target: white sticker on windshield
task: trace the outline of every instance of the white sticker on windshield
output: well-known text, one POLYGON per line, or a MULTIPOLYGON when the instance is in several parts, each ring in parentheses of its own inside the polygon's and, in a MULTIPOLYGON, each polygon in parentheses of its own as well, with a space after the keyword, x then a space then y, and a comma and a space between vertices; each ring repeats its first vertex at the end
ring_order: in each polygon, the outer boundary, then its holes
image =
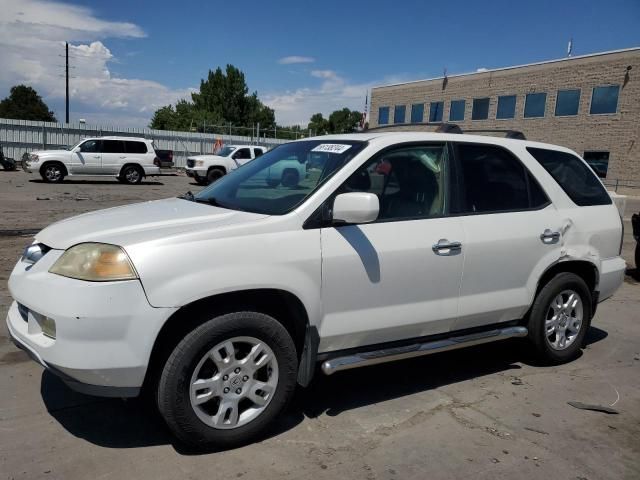
POLYGON ((339 144, 321 144, 310 150, 313 152, 321 152, 330 153, 341 154, 348 150, 353 145, 339 144))

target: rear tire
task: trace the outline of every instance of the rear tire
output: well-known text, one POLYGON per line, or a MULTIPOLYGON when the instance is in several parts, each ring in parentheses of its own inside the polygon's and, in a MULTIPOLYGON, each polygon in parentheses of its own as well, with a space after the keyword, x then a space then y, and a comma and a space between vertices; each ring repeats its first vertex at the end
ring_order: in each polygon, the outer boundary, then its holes
POLYGON ((531 309, 528 322, 529 338, 539 357, 543 362, 551 364, 561 364, 572 360, 579 355, 587 331, 590 325, 592 310, 592 295, 584 279, 572 273, 564 272, 556 275, 539 291, 531 309))
POLYGON ((139 184, 144 176, 144 172, 141 167, 134 165, 128 165, 123 168, 119 177, 124 183, 131 184, 139 184))
POLYGON ((262 435, 283 411, 294 393, 297 375, 297 354, 292 338, 284 327, 272 317, 258 312, 238 312, 218 316, 207 321, 186 335, 175 348, 166 362, 159 381, 157 392, 158 408, 170 429, 181 442, 200 448, 229 448, 248 443, 262 435))
POLYGON ((45 163, 41 169, 41 176, 44 181, 48 183, 58 183, 62 182, 66 174, 66 170, 63 165, 59 162, 52 162, 48 163, 45 163))
POLYGON ((208 171, 207 176, 208 183, 213 183, 224 176, 226 174, 225 173, 222 169, 218 168, 213 168, 208 171))

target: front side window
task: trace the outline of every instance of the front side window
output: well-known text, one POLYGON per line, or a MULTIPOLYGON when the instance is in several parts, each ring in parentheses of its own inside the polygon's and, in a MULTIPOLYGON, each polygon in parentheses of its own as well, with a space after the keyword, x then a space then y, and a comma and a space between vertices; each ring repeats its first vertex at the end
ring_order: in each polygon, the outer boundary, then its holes
POLYGON ((405 123, 406 107, 405 105, 397 105, 399 106, 395 106, 394 113, 394 123, 398 124, 401 123, 405 123))
POLYGON ((610 86, 600 86, 593 89, 590 111, 591 114, 612 114, 617 112, 618 99, 619 93, 619 85, 612 85, 610 86))
POLYGON ((80 151, 84 153, 95 153, 99 152, 100 148, 100 141, 98 140, 88 140, 86 141, 80 145, 80 151))
POLYGON ((124 142, 119 140, 103 140, 102 143, 102 150, 101 148, 102 153, 125 153, 124 142))
POLYGON ((379 107, 378 122, 379 125, 389 124, 389 107, 387 106, 385 107, 379 107))
POLYGON ((598 177, 602 178, 606 178, 608 169, 609 160, 610 152, 606 151, 585 151, 583 156, 584 160, 588 163, 597 175, 598 177))
POLYGON ((440 101, 436 102, 431 102, 430 107, 429 122, 435 123, 442 122, 443 114, 444 102, 440 101))
POLYGON ((545 113, 546 93, 531 93, 526 95, 525 103, 524 116, 526 118, 531 118, 544 117, 545 113))
POLYGON ((519 159, 505 149, 491 145, 468 144, 460 143, 455 146, 457 162, 461 171, 461 181, 458 203, 455 208, 456 213, 468 214, 475 213, 489 213, 524 210, 541 207, 548 203, 548 199, 545 193, 529 173, 519 159))
POLYGON ((449 121, 463 121, 465 116, 465 100, 463 99, 461 100, 451 100, 450 106, 449 121))
POLYGON ((342 193, 355 191, 373 193, 378 196, 380 205, 378 220, 401 220, 405 219, 437 217, 445 214, 446 194, 446 149, 444 144, 429 144, 431 145, 404 147, 392 150, 376 156, 361 167, 346 181, 338 191, 342 193))
POLYGON ((539 148, 527 147, 527 151, 535 158, 554 179, 571 199, 579 206, 587 206, 611 204, 612 200, 602 184, 591 169, 579 158, 572 154, 560 151, 539 148))
POLYGON ((511 119, 515 117, 516 95, 508 95, 504 96, 499 96, 498 101, 496 117, 498 119, 511 119))
POLYGON ((488 98, 479 98, 473 100, 472 116, 472 120, 484 120, 488 119, 488 115, 490 99, 488 98))
POLYGON ((250 159, 251 157, 250 149, 248 148, 241 148, 235 152, 233 156, 234 159, 250 159))
POLYGON ((575 89, 573 90, 559 90, 557 94, 555 113, 555 116, 574 116, 578 114, 580 97, 580 89, 575 89))
POLYGON ((412 105, 411 114, 411 123, 422 123, 424 119, 424 104, 420 103, 421 104, 414 104, 412 105))
POLYGON ((245 164, 195 195, 194 201, 230 209, 270 215, 283 215, 302 203, 323 183, 347 163, 365 147, 367 143, 349 140, 337 141, 308 140, 283 144, 265 153, 258 158, 245 164))

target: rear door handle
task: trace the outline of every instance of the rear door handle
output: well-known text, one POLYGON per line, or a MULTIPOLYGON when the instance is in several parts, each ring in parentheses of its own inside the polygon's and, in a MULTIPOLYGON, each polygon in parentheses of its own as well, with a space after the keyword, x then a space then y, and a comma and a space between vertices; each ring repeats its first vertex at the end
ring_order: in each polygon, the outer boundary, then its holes
POLYGON ((455 241, 451 242, 446 239, 440 239, 437 243, 432 246, 432 249, 435 254, 443 256, 448 255, 454 255, 460 252, 462 247, 462 243, 455 241))
POLYGON ((557 243, 560 238, 560 233, 556 231, 553 231, 549 229, 545 229, 545 231, 540 235, 540 239, 541 239, 543 243, 550 244, 557 243))

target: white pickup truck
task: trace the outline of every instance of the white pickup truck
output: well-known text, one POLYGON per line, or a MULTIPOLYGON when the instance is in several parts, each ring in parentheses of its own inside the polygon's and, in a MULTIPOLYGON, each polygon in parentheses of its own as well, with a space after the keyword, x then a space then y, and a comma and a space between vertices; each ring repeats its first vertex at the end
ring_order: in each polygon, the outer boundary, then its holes
MULTIPOLYGON (((228 173, 264 154, 268 150, 264 147, 240 145, 227 145, 215 155, 201 155, 188 157, 185 171, 188 176, 194 178, 199 185, 209 185, 228 173)), ((296 187, 306 176, 306 164, 293 158, 289 161, 281 162, 276 166, 265 170, 262 174, 260 180, 265 182, 270 187, 281 185, 285 187, 296 187)))

